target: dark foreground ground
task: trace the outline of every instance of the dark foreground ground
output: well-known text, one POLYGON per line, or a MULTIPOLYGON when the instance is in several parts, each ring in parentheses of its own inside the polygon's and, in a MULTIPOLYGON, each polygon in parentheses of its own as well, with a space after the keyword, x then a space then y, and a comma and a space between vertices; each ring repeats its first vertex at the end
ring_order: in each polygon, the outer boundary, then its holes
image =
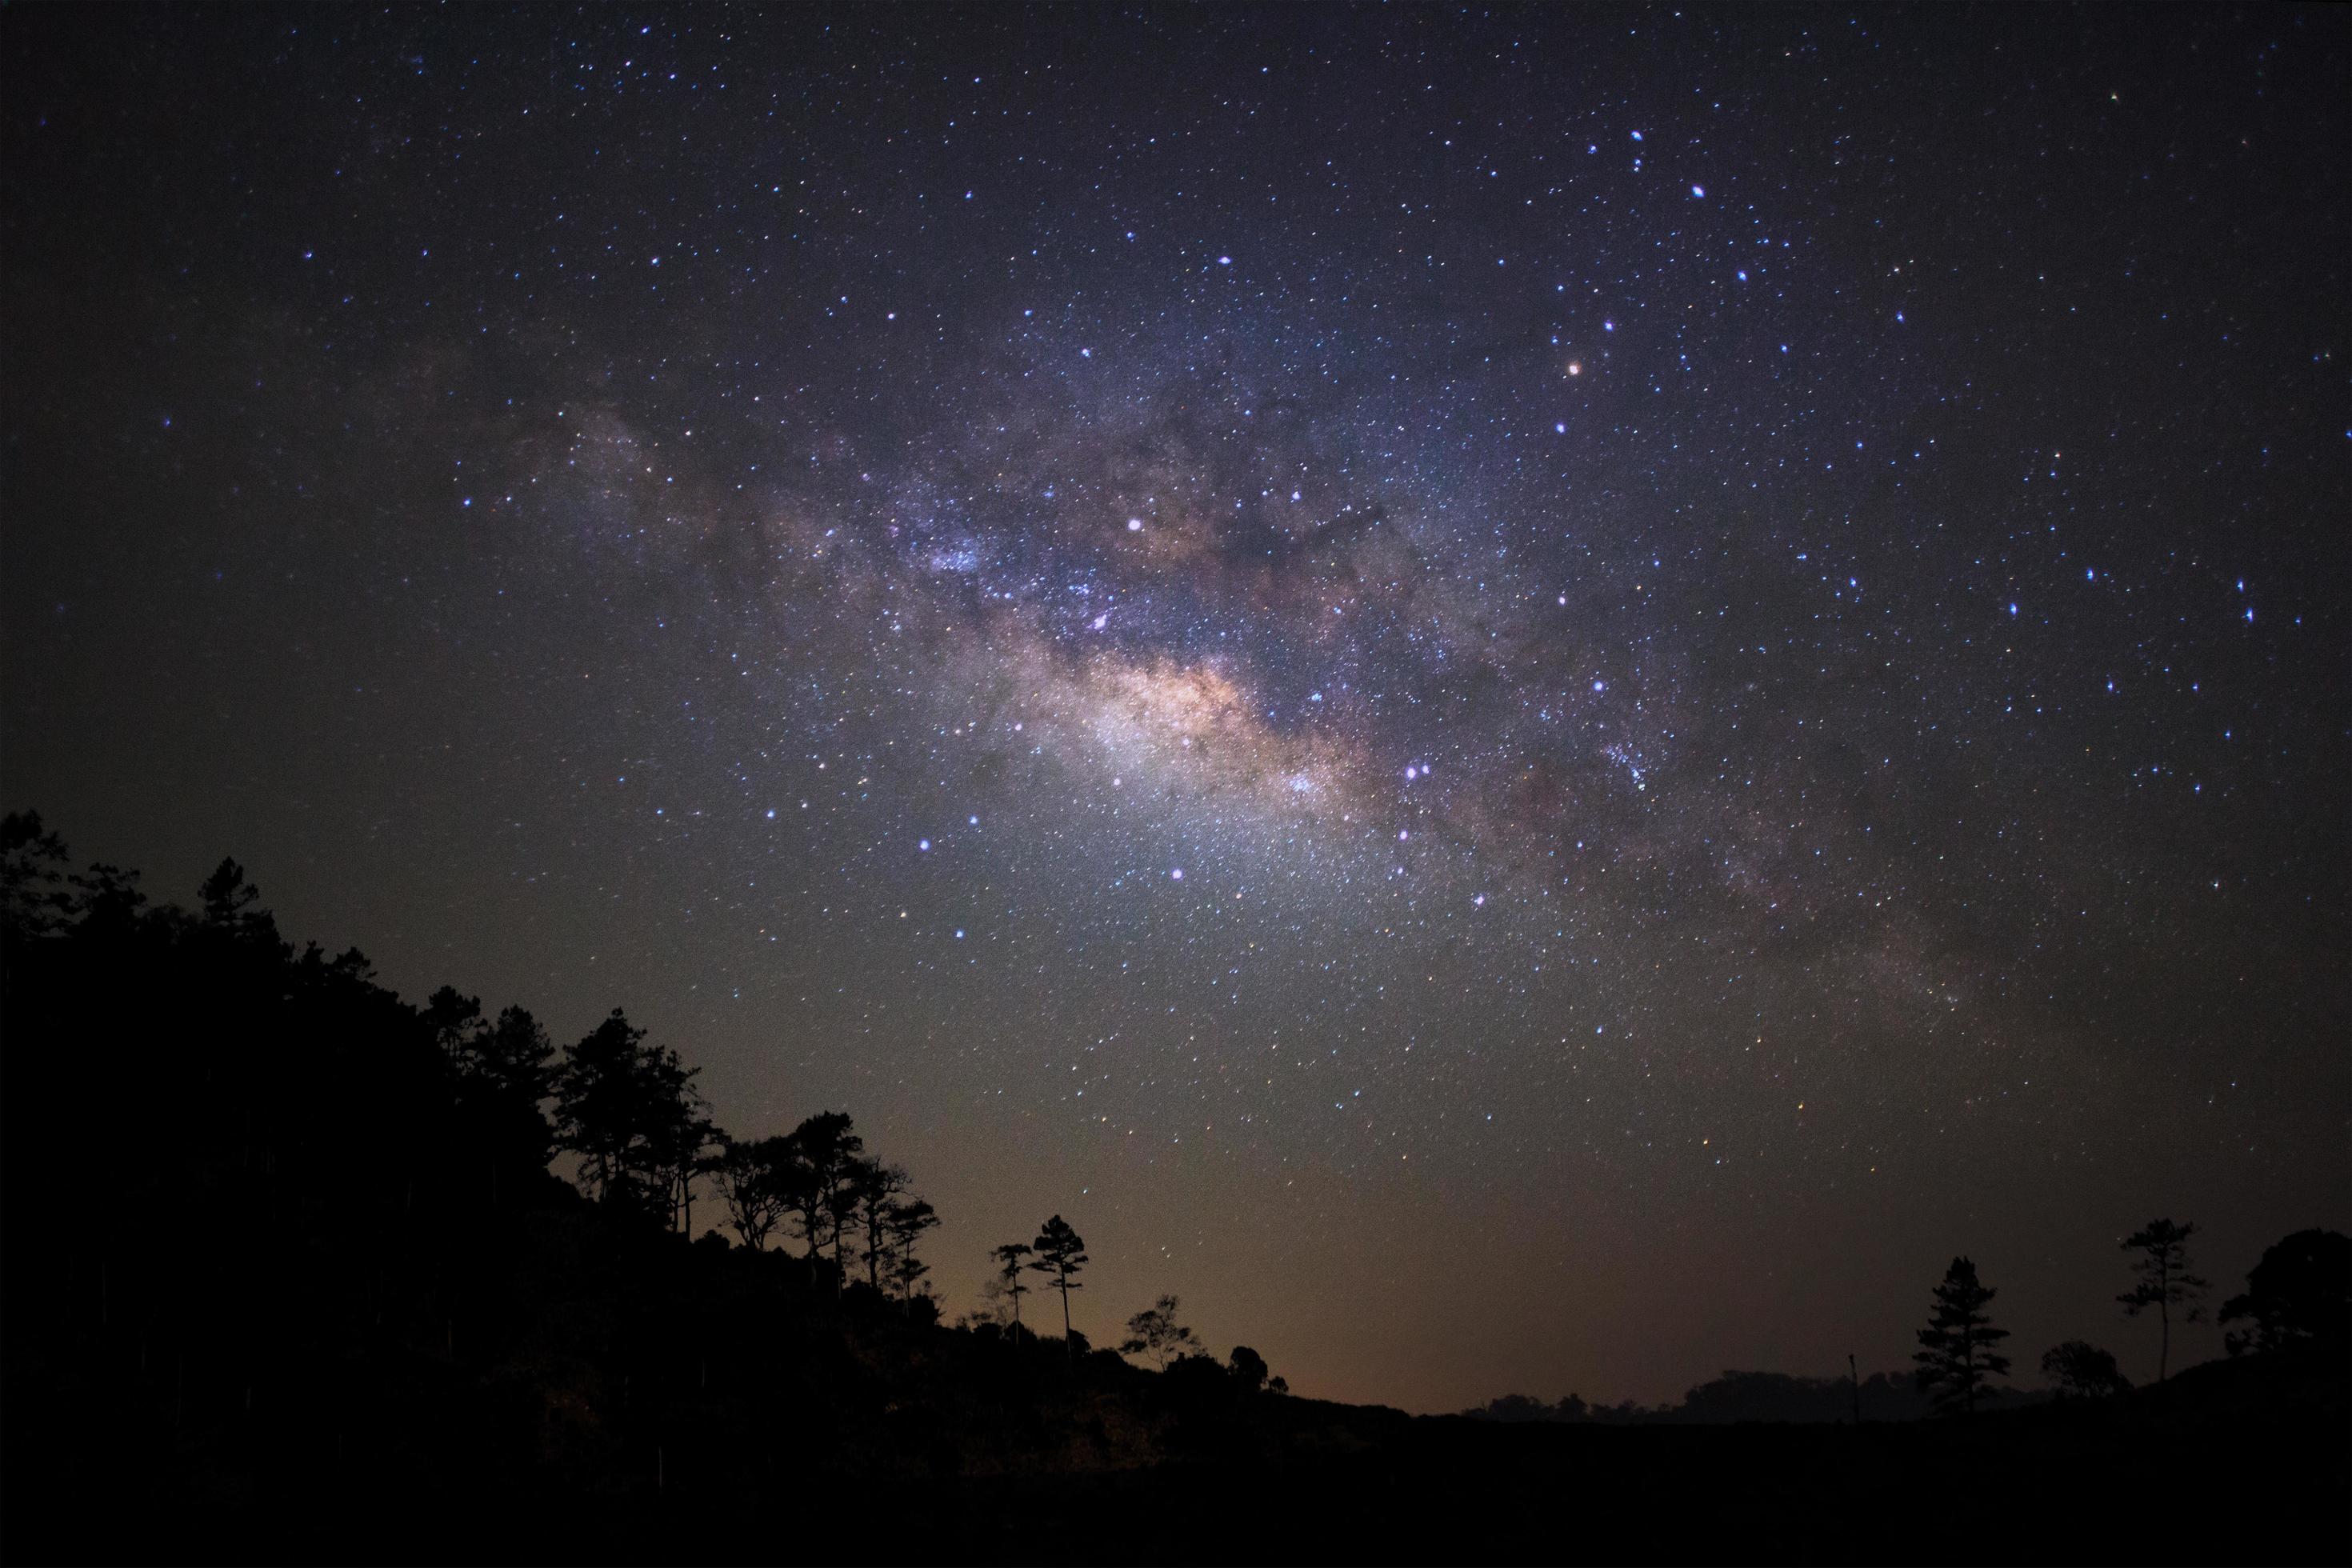
POLYGON ((184 1475, 158 1492, 152 1476, 11 1497, 8 1560, 709 1562, 1822 1562, 2339 1563, 2352 1556, 2344 1391, 2310 1382, 2311 1368, 2220 1363, 2105 1407, 2047 1406, 1965 1421, 1856 1426, 1614 1427, 1503 1425, 1287 1400, 1254 1426, 1248 1459, 1205 1457, 1081 1474, 938 1475, 865 1484, 814 1473, 780 1476, 755 1495, 719 1496, 659 1458, 649 1480, 588 1494, 510 1483, 418 1496, 351 1474, 295 1491, 184 1475))

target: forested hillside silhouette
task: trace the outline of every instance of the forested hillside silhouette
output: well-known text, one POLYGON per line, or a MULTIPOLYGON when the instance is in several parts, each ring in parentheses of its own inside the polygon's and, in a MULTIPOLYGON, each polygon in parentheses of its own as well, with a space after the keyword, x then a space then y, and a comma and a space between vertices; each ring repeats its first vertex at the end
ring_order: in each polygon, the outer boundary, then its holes
MULTIPOLYGON (((2057 1394, 2029 1409, 1997 1390, 1990 1289, 1957 1258, 1922 1336, 1921 1379, 1725 1374, 1667 1412, 1509 1398, 1465 1421, 1299 1399, 1253 1349, 1211 1357, 1170 1293, 1130 1318, 1118 1348, 1092 1346, 1068 1315, 1096 1261, 1062 1213, 998 1247, 992 1296, 949 1324, 926 1280, 939 1215, 845 1111, 815 1107, 793 1128, 738 1137, 715 1124, 687 1063, 614 1009, 577 1042, 556 1042, 527 1009, 440 990, 413 1005, 379 984, 363 955, 290 943, 235 861, 223 861, 188 909, 147 897, 132 871, 76 862, 35 816, 0 823, 0 1078, 7 1555, 26 1560, 870 1560, 1781 1558, 2146 1556, 2096 1522, 2158 1465, 2264 1489, 2263 1504, 2185 1502, 2155 1555, 2327 1559, 2344 1548, 2346 1243, 2318 1230, 2284 1239, 2222 1309, 2236 1355, 2135 1390, 2097 1346, 2054 1346, 2043 1363, 2057 1394), (1907 1497, 1964 1467, 1971 1502, 2017 1540, 1920 1534, 1907 1497), (1937 1403, 1975 1415, 1913 1421, 1937 1403)), ((2184 1225, 2137 1237, 2139 1310, 2192 1310, 2184 1225)))

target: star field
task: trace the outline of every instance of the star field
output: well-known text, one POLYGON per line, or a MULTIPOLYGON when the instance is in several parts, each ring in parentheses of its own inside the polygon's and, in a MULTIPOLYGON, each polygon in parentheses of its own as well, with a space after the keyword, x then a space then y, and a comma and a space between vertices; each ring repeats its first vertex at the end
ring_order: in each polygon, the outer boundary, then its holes
POLYGON ((1940 1260, 1971 1251, 2026 1336, 2105 1335, 2114 1238, 2160 1211, 2200 1219, 2223 1279, 2289 1228, 2346 1222, 2343 542, 2348 489, 2341 15, 1598 11, 748 11, 20 13, 6 119, 8 796, 177 893, 224 851, 244 858, 288 930, 362 945, 394 984, 521 1000, 574 1036, 616 1003, 699 1066, 720 1124, 752 1136, 845 1107, 947 1215, 934 1249, 951 1310, 973 1304, 989 1246, 1065 1212, 1092 1245, 1092 1333, 1178 1289, 1214 1345, 1255 1344, 1304 1392, 1445 1409, 1507 1390, 1656 1399, 1728 1365, 1895 1364, 1940 1260))

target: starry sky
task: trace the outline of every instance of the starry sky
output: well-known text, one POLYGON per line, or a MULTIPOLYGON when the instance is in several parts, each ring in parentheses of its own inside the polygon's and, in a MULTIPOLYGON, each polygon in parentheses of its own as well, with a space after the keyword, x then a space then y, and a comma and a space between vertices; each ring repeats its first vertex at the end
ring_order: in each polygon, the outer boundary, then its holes
POLYGON ((2115 1242, 2154 1214, 2200 1221, 2204 1270, 2227 1289, 2284 1231, 2352 1222, 2347 922, 2347 16, 2323 9, 11 9, 0 16, 5 799, 182 899, 224 852, 244 860, 289 932, 364 948, 390 984, 524 1002, 569 1039, 616 1004, 693 1063, 721 1125, 754 1136, 839 1106, 947 1215, 930 1252, 951 1313, 975 1305, 988 1247, 1066 1215, 1096 1258, 1075 1315, 1099 1343, 1164 1290, 1217 1350, 1253 1343, 1303 1393, 1444 1410, 1507 1391, 1656 1401, 1732 1365, 1817 1373, 1903 1366, 1943 1263, 1966 1250, 1999 1289, 2022 1365, 2074 1334, 2147 1361, 2115 1242))

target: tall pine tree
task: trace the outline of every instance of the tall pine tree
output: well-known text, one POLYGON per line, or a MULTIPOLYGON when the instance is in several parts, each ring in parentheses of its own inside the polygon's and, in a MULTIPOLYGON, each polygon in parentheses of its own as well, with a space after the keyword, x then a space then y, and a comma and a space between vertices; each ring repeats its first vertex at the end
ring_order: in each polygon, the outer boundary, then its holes
POLYGON ((1024 1269, 1034 1266, 1024 1261, 1034 1250, 1028 1244, 1010 1243, 994 1247, 990 1255, 997 1266, 997 1276, 1003 1293, 1011 1299, 1013 1325, 1018 1328, 1021 1322, 1020 1298, 1029 1290, 1021 1279, 1024 1269))
POLYGON ((1038 1258, 1029 1268, 1050 1277, 1050 1287, 1060 1291, 1065 1317, 1065 1342, 1067 1351, 1070 1328, 1068 1292, 1082 1288, 1075 1279, 1081 1268, 1088 1262, 1082 1239, 1063 1217, 1055 1214, 1045 1226, 1033 1244, 1038 1258))
POLYGON ((2175 1307, 2181 1308, 2182 1321, 2194 1323, 2203 1316, 2200 1303, 2210 1283, 2194 1273, 2185 1246, 2198 1227, 2193 1224, 2177 1224, 2166 1217, 2153 1220, 2121 1243, 2122 1249, 2141 1254, 2131 1266, 2139 1279, 2132 1289, 2116 1297, 2127 1317, 2135 1317, 2153 1306, 2160 1317, 2159 1383, 2168 1376, 2169 1327, 2175 1307))
POLYGON ((2009 1336, 2009 1331, 1993 1326, 1985 1310, 1998 1292, 1980 1283, 1973 1262, 1965 1256, 1954 1258, 1935 1292, 1935 1310, 1929 1325, 1916 1332, 1921 1349, 1914 1353, 1918 1387, 1932 1392, 1938 1411, 1973 1415, 1979 1393, 1992 1377, 2007 1375, 2011 1362, 1992 1348, 2009 1336))

